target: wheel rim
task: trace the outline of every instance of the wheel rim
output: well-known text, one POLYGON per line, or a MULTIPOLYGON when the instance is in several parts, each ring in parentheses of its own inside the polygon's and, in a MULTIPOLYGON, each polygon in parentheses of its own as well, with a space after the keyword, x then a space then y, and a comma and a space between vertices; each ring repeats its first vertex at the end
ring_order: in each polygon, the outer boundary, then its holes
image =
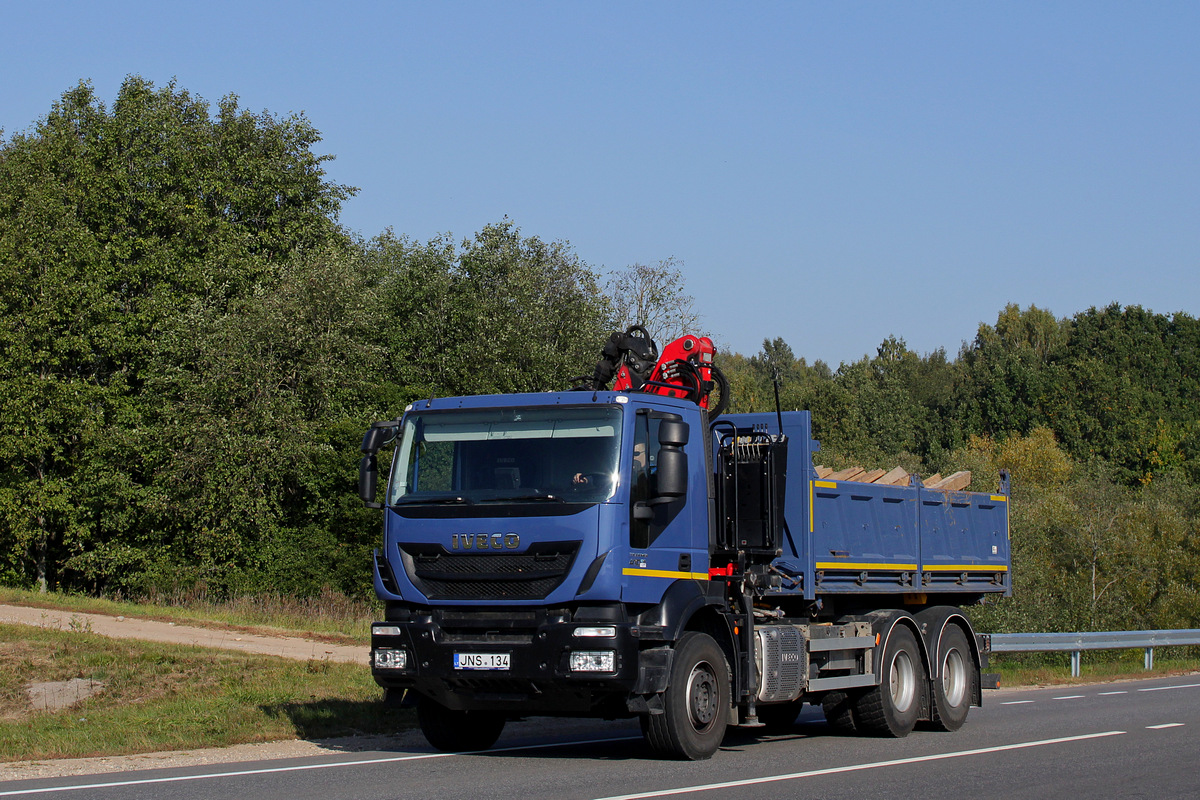
POLYGON ((966 672, 965 661, 960 651, 956 648, 947 651, 944 657, 941 669, 942 689, 943 694, 949 706, 956 707, 962 704, 966 690, 966 672))
POLYGON ((906 651, 900 650, 892 660, 889 672, 889 685, 892 704, 896 711, 903 713, 912 705, 916 692, 915 670, 910 656, 906 651))
POLYGON ((714 724, 718 705, 717 700, 719 689, 714 669, 706 662, 700 662, 692 670, 687 681, 687 706, 690 722, 697 731, 704 731, 714 724))

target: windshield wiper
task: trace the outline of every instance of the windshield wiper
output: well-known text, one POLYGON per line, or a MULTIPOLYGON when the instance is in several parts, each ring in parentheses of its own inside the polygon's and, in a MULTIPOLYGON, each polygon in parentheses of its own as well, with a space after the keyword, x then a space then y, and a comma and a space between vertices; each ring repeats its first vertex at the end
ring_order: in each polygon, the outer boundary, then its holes
POLYGON ((421 498, 417 497, 402 499, 391 505, 395 506, 410 505, 435 505, 458 504, 473 504, 473 501, 467 499, 461 496, 452 496, 448 497, 439 497, 421 498))
POLYGON ((481 501, 485 503, 518 502, 536 502, 540 501, 559 502, 566 502, 565 499, 556 495, 545 493, 547 494, 508 495, 486 499, 481 501))

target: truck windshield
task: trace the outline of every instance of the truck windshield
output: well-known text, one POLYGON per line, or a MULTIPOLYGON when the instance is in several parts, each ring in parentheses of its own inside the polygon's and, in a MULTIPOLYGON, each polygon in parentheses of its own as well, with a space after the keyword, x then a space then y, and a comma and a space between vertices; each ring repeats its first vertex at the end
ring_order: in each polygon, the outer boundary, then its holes
POLYGON ((396 453, 388 499, 391 505, 533 502, 601 502, 611 497, 617 485, 621 411, 614 407, 572 407, 434 411, 407 415, 396 453))

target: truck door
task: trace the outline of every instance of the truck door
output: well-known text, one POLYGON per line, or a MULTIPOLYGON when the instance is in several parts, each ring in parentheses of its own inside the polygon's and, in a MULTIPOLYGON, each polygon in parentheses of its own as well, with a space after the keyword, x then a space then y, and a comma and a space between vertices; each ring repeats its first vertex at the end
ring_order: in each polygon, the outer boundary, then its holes
POLYGON ((708 558, 707 495, 704 481, 703 434, 689 430, 688 443, 682 447, 688 458, 688 480, 687 495, 676 498, 662 497, 658 483, 658 468, 664 445, 660 440, 660 429, 664 420, 681 420, 678 414, 640 409, 635 418, 635 429, 629 454, 631 479, 629 507, 629 560, 623 571, 622 599, 628 602, 658 602, 669 585, 679 579, 707 580, 708 558))

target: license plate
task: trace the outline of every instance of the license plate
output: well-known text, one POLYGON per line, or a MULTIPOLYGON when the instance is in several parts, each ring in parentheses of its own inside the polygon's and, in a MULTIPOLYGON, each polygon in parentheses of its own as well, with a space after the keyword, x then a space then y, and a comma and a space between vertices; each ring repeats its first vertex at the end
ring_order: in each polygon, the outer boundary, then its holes
POLYGON ((510 653, 454 653, 454 669, 459 670, 508 670, 510 666, 510 653))

